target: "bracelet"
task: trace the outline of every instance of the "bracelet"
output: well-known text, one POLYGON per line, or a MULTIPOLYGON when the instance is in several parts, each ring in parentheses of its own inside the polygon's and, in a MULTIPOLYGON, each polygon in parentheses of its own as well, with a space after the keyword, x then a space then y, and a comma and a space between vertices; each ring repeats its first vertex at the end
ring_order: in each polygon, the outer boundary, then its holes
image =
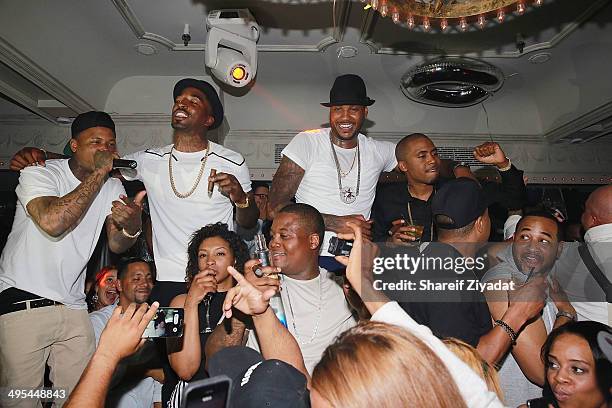
POLYGON ((510 159, 506 157, 506 158, 508 161, 508 165, 502 168, 498 168, 498 171, 503 172, 510 170, 512 166, 512 163, 510 159))
POLYGON ((142 229, 140 229, 133 235, 129 234, 123 227, 121 231, 124 236, 130 239, 133 239, 138 238, 141 233, 142 233, 142 229))
POLYGON ((496 326, 500 326, 508 335, 510 337, 511 343, 514 347, 516 344, 516 340, 518 336, 516 332, 505 322, 502 320, 495 320, 495 322, 496 326))
POLYGON ((570 320, 571 321, 577 321, 577 315, 575 312, 574 314, 564 311, 558 311, 555 318, 564 317, 570 320))
POLYGON ((46 161, 48 158, 47 152, 46 150, 41 148, 40 150, 44 153, 44 160, 46 161))
POLYGON ((249 207, 249 197, 247 193, 245 203, 242 204, 238 203, 234 203, 234 205, 238 208, 244 209, 245 208, 249 207))

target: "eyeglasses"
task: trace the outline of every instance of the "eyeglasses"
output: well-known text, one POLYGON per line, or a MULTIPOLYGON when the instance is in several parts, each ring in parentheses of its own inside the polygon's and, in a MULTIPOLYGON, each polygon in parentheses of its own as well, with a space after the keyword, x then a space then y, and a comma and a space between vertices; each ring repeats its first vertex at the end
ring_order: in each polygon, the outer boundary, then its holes
POLYGON ((254 196, 259 198, 262 199, 266 199, 268 198, 268 194, 254 194, 254 196))

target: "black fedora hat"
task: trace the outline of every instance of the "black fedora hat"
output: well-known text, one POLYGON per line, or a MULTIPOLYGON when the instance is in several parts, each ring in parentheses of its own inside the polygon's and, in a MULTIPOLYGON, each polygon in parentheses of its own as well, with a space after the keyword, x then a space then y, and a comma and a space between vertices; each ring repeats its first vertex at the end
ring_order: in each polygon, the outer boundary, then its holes
POLYGON ((342 105, 357 105, 368 106, 372 105, 375 101, 367 96, 365 83, 360 76, 353 74, 345 74, 337 77, 330 91, 330 102, 321 104, 326 107, 342 105))

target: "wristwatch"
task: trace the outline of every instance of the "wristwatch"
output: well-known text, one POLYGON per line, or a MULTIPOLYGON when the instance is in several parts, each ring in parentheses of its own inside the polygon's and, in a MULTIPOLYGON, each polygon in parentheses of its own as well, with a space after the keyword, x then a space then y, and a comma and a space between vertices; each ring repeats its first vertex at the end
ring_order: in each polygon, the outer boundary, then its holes
POLYGON ((563 311, 558 311, 555 318, 564 317, 572 321, 577 321, 577 314, 575 313, 573 314, 569 312, 563 311))
POLYGON ((453 161, 453 165, 452 169, 453 171, 458 167, 465 167, 469 168, 470 167, 468 163, 464 161, 453 161))
POLYGON ((245 203, 240 203, 234 202, 235 206, 242 209, 249 207, 249 197, 247 193, 245 203))

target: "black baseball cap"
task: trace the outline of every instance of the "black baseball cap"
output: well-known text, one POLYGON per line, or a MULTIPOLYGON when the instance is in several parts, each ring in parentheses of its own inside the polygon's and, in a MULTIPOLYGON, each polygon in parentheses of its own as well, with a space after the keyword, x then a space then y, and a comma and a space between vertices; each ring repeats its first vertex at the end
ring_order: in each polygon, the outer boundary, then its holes
POLYGON ((447 216, 451 221, 451 223, 437 223, 437 228, 448 229, 458 229, 464 227, 483 215, 487 207, 487 203, 485 195, 479 184, 473 179, 462 177, 445 182, 440 189, 436 191, 431 203, 432 214, 434 218, 439 215, 447 216))
POLYGON ((90 112, 83 113, 77 116, 72 123, 71 128, 71 134, 73 139, 80 133, 90 128, 99 127, 105 127, 110 129, 115 135, 115 124, 110 115, 104 112, 98 111, 88 111, 90 112))
POLYGON ((220 126, 223 120, 224 112, 222 105, 217 92, 211 84, 203 80, 199 80, 192 78, 184 78, 177 82, 174 87, 173 94, 173 98, 176 99, 178 95, 180 95, 184 89, 191 87, 198 89, 204 93, 211 107, 214 120, 213 125, 209 127, 210 130, 215 129, 220 126))
POLYGON ((273 359, 269 360, 264 360, 260 353, 247 347, 237 346, 223 349, 212 356, 208 363, 208 371, 210 376, 225 375, 232 379, 232 389, 231 393, 232 407, 246 408, 265 407, 293 408, 310 407, 310 400, 306 378, 302 373, 292 366, 282 361, 273 359))

